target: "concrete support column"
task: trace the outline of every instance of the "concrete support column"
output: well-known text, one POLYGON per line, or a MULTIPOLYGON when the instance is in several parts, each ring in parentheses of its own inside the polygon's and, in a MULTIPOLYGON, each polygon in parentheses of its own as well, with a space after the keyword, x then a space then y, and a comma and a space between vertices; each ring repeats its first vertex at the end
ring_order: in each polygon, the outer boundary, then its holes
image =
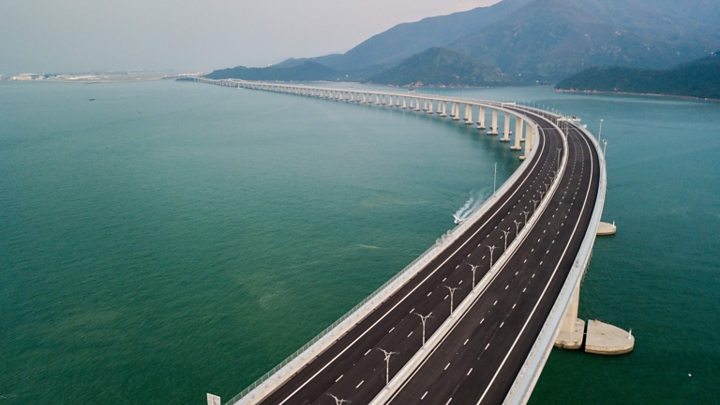
POLYGON ((472 125, 473 123, 473 109, 471 105, 469 104, 465 104, 465 121, 466 125, 472 125))
POLYGON ((494 108, 492 111, 492 122, 490 130, 487 135, 497 135, 498 133, 498 111, 494 108))
POLYGON ((460 106, 458 103, 454 102, 452 104, 452 116, 453 120, 458 121, 460 120, 460 106))
POLYGON ((510 124, 511 116, 508 112, 504 112, 503 116, 504 126, 503 136, 501 140, 501 142, 509 142, 510 140, 510 124))
POLYGON ((530 125, 528 125, 526 131, 526 137, 524 145, 524 153, 522 157, 521 155, 521 159, 527 158, 532 150, 533 146, 535 133, 534 132, 534 126, 530 125))
POLYGON ((426 110, 428 114, 432 114, 434 113, 433 109, 434 105, 433 106, 434 101, 433 100, 429 100, 428 102, 427 100, 427 108, 426 110))
POLYGON ((522 118, 518 117, 515 117, 515 124, 514 143, 512 147, 511 146, 511 150, 517 150, 517 151, 521 150, 521 140, 523 129, 523 123, 524 125, 522 118))
POLYGON ((485 129, 486 127, 486 116, 484 107, 480 106, 478 111, 478 115, 477 128, 480 129, 485 129))
POLYGON ((560 325, 557 338, 555 342, 556 346, 567 349, 579 349, 582 345, 584 336, 585 322, 577 317, 578 316, 580 293, 580 286, 578 285, 573 292, 569 303, 560 325))
POLYGON ((414 99, 415 105, 415 111, 417 112, 421 111, 420 102, 420 100, 416 98, 414 99))
POLYGON ((407 97, 403 96, 402 99, 402 109, 406 109, 408 108, 407 97))

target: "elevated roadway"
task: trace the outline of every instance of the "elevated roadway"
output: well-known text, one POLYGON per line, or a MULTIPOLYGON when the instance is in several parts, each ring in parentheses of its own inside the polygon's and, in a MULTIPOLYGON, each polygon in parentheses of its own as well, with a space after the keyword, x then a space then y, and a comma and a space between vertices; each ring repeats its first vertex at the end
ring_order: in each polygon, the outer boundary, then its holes
MULTIPOLYGON (((539 335, 549 328, 556 333, 560 324, 547 326, 551 309, 555 308, 584 243, 597 225, 590 219, 598 216, 597 201, 603 170, 597 145, 582 127, 559 116, 513 104, 403 93, 392 93, 238 81, 213 81, 198 79, 212 84, 285 93, 434 114, 476 125, 490 134, 499 133, 498 116, 503 115, 504 127, 501 140, 510 141, 511 120, 515 120, 515 151, 524 145, 522 166, 482 208, 453 232, 441 246, 434 247, 366 302, 272 373, 236 397, 228 403, 296 404, 369 403, 500 403, 526 400, 553 342, 538 347, 539 335), (486 112, 491 113, 490 127, 485 129, 486 112), (538 373, 522 372, 530 366, 538 373), (539 358, 530 365, 527 359, 539 358)), ((564 309, 572 298, 562 299, 564 309)))

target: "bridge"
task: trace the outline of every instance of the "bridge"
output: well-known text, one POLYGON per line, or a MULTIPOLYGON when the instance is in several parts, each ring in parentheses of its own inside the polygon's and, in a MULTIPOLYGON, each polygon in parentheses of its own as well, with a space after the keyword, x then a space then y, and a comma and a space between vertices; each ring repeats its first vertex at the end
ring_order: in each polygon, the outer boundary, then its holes
MULTIPOLYGON (((272 83, 197 78, 193 81, 234 88, 274 92, 427 114, 464 123, 510 144, 523 162, 517 170, 475 213, 361 303, 278 366, 226 403, 233 404, 377 404, 526 403, 554 344, 565 348, 580 348, 585 334, 585 323, 577 318, 581 280, 589 263, 604 204, 606 187, 605 156, 598 142, 577 119, 515 104, 413 93, 334 88, 272 83)), ((598 352, 627 352, 635 344, 632 335, 608 325, 614 334, 610 342, 601 342, 598 352)), ((208 404, 220 404, 220 398, 208 393, 208 404)))

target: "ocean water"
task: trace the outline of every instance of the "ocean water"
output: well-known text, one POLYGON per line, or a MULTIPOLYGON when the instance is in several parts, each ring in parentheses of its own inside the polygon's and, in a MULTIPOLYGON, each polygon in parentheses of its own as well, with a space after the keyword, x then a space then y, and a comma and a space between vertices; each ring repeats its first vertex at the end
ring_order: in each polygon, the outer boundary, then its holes
MULTIPOLYGON (((519 163, 506 147, 468 127, 419 115, 297 97, 174 82, 87 84, 0 83, 0 403, 203 403, 206 391, 230 398, 318 333, 420 254, 452 225, 452 214, 465 205, 480 202, 492 192, 493 164, 497 162, 500 181, 510 175, 519 163)), ((574 352, 553 351, 530 402, 536 403, 713 403, 720 397, 720 238, 719 104, 654 99, 556 94, 546 87, 451 91, 474 97, 524 101, 578 115, 594 130, 604 117, 603 138, 608 139, 608 193, 604 218, 618 222, 617 236, 599 240, 582 290, 581 315, 634 329, 636 352, 615 359, 574 352)))

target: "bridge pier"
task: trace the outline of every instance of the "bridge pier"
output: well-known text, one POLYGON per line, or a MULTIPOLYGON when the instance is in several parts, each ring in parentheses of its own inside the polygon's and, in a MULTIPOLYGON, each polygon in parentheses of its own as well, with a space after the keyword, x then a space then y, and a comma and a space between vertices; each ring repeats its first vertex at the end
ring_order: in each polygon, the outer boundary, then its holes
POLYGON ((511 145, 511 150, 513 150, 517 151, 521 150, 521 140, 523 131, 523 127, 524 123, 520 117, 516 117, 515 120, 515 124, 514 143, 512 147, 511 145))
POLYGON ((498 135, 498 110, 494 109, 492 111, 492 121, 490 131, 486 134, 489 135, 494 136, 498 135))
POLYGON ((465 121, 466 125, 472 125, 473 123, 473 109, 471 105, 469 104, 465 104, 465 121))
POLYGON ((487 127, 485 125, 486 123, 486 117, 485 110, 481 105, 478 110, 478 115, 477 128, 483 130, 487 127))
POLYGON ((580 286, 578 285, 575 289, 572 295, 571 300, 563 317, 555 343, 555 347, 571 350, 576 350, 581 348, 584 338, 585 326, 585 322, 577 317, 579 308, 580 286))
POLYGON ((504 142, 509 142, 510 140, 510 122, 511 116, 508 112, 504 112, 503 116, 504 126, 503 136, 501 140, 499 141, 504 142))
POLYGON ((519 159, 523 160, 528 156, 529 156, 532 149, 534 143, 535 133, 535 127, 531 125, 526 127, 526 137, 524 145, 524 154, 519 159))

